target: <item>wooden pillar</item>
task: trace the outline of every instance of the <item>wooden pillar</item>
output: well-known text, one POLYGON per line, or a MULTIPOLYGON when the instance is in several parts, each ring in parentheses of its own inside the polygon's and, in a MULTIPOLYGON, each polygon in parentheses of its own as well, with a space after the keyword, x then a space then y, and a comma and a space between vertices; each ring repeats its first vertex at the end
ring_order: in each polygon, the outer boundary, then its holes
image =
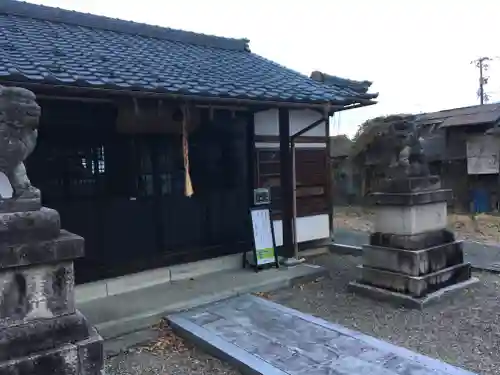
POLYGON ((325 118, 325 130, 326 152, 326 191, 325 191, 327 203, 328 210, 329 230, 330 240, 334 241, 334 227, 333 223, 334 217, 334 208, 333 179, 333 168, 331 155, 332 149, 332 143, 330 131, 330 115, 328 114, 325 118))
POLYGON ((283 242, 282 250, 279 255, 288 258, 294 257, 293 238, 293 201, 292 160, 290 138, 290 114, 288 108, 279 108, 279 129, 280 151, 280 175, 281 197, 281 214, 282 220, 283 242))
POLYGON ((253 189, 258 188, 257 183, 258 175, 256 172, 256 165, 258 162, 256 149, 255 144, 255 127, 254 112, 248 112, 247 115, 247 131, 246 135, 247 151, 247 178, 249 207, 253 206, 253 189))

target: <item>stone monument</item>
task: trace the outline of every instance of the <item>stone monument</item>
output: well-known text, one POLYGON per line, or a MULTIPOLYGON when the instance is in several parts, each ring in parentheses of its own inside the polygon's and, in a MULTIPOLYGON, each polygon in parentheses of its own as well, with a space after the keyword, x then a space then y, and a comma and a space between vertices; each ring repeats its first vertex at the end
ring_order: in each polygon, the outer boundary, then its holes
POLYGON ((360 276, 358 280, 350 283, 350 290, 378 299, 389 300, 408 307, 419 308, 451 292, 470 285, 478 280, 471 277, 471 265, 464 262, 463 246, 447 228, 447 202, 452 196, 452 191, 441 187, 440 177, 430 174, 419 129, 412 118, 407 118, 393 123, 387 136, 395 147, 385 176, 370 198, 375 210, 374 232, 370 237, 370 244, 363 246, 363 264, 359 266, 360 276))
POLYGON ((75 308, 73 260, 84 255, 84 238, 60 229, 60 218, 57 211, 41 206, 40 191, 31 185, 23 162, 35 148, 40 109, 32 92, 21 88, 0 86, 0 171, 6 176, 12 187, 12 197, 0 197, 0 375, 94 375, 101 374, 103 363, 102 338, 75 308))

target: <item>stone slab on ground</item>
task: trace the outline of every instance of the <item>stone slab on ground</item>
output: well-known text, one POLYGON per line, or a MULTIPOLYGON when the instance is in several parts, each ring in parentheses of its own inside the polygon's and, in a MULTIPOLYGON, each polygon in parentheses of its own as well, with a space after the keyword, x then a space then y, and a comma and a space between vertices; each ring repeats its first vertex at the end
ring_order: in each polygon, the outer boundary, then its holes
POLYGON ((244 374, 287 375, 364 375, 368 373, 375 375, 472 375, 472 373, 393 345, 366 335, 346 328, 251 295, 243 295, 177 314, 168 317, 171 327, 179 334, 193 341, 212 354, 230 362, 239 368, 244 374))
MULTIPOLYGON (((464 261, 470 263, 472 267, 479 270, 483 270, 500 273, 500 246, 494 246, 472 241, 463 241, 464 251, 465 257, 464 261)), ((362 246, 369 243, 369 233, 341 228, 335 228, 334 241, 330 249, 336 253, 357 256, 362 256, 362 246)))
POLYGON ((248 269, 228 270, 214 273, 190 280, 170 282, 105 298, 88 301, 77 305, 78 308, 99 331, 105 340, 117 337, 152 326, 167 314, 247 293, 256 292, 266 292, 290 286, 295 282, 310 281, 327 274, 327 270, 322 267, 308 264, 301 264, 296 267, 264 270, 258 273, 248 269))

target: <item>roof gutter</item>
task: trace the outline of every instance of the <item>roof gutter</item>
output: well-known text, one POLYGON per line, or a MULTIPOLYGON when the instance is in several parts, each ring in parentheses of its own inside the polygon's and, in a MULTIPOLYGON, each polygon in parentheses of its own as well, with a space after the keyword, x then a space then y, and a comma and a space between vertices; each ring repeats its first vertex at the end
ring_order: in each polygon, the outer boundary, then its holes
POLYGON ((225 104, 231 104, 255 106, 259 106, 271 108, 286 107, 288 108, 317 109, 332 111, 334 112, 376 104, 378 102, 370 100, 350 98, 353 102, 344 104, 323 102, 325 103, 308 103, 292 102, 269 100, 260 100, 203 96, 152 92, 142 91, 120 90, 115 89, 82 87, 65 85, 59 85, 18 81, 10 81, 0 82, 2 84, 8 86, 21 86, 29 89, 38 90, 58 90, 72 94, 92 94, 101 97, 105 97, 108 95, 125 96, 137 98, 145 98, 168 99, 183 101, 208 102, 215 102, 225 104))

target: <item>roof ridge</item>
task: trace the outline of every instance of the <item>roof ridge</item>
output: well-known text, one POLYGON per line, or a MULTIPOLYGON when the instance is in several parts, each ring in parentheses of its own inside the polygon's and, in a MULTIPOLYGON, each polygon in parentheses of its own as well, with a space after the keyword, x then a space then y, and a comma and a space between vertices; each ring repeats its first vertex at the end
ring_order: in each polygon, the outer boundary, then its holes
POLYGON ((0 3, 0 14, 19 16, 48 21, 74 25, 123 33, 186 43, 230 50, 249 51, 249 39, 240 39, 223 37, 175 29, 130 21, 87 13, 80 12, 42 5, 35 4, 14 0, 2 0, 0 3))
POLYGON ((479 104, 461 107, 450 108, 437 111, 429 112, 422 113, 421 115, 427 115, 443 113, 455 111, 475 108, 480 109, 488 109, 492 108, 496 106, 500 106, 500 103, 488 103, 484 104, 479 104))
MULTIPOLYGON (((351 98, 355 97, 368 100, 374 99, 378 97, 379 93, 374 93, 362 92, 352 89, 352 87, 343 86, 336 84, 326 84, 296 70, 285 66, 280 63, 276 62, 258 54, 252 53, 255 57, 268 63, 292 73, 299 75, 307 81, 309 85, 319 88, 330 87, 336 88, 339 94, 343 95, 347 98, 351 98)), ((347 81, 358 82, 347 78, 340 78, 347 81)))

